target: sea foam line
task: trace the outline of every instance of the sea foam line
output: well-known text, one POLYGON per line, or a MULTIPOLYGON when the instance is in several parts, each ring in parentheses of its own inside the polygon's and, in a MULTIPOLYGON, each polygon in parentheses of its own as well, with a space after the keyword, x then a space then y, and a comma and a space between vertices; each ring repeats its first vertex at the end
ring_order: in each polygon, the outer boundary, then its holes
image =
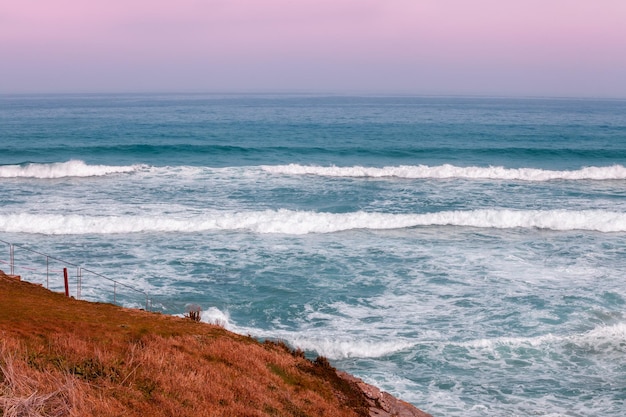
POLYGON ((233 230, 240 230, 263 234, 269 233, 301 235, 311 233, 330 233, 358 229, 383 230, 431 226, 450 226, 505 229, 512 228, 537 228, 561 231, 576 230, 585 230, 603 232, 626 232, 626 213, 597 210, 572 211, 568 210, 486 210, 452 211, 421 214, 399 214, 360 212, 346 213, 325 213, 285 210, 273 210, 246 212, 214 212, 191 216, 156 214, 142 214, 118 216, 105 216, 70 214, 39 214, 25 213, 0 215, 0 231, 12 233, 69 234, 112 234, 154 232, 191 232, 233 230))
POLYGON ((267 330, 250 327, 241 327, 231 321, 228 312, 223 312, 213 306, 201 313, 201 321, 220 325, 233 332, 240 334, 248 334, 263 339, 276 339, 288 341, 293 347, 315 352, 320 355, 333 359, 341 359, 354 357, 365 358, 377 358, 387 356, 414 347, 418 342, 407 340, 395 340, 387 338, 383 340, 378 340, 374 338, 365 339, 361 336, 342 335, 341 337, 334 335, 315 337, 309 337, 309 332, 281 330, 267 330))
POLYGON ((333 177, 378 178, 392 177, 410 179, 451 179, 455 178, 468 179, 512 180, 527 181, 572 180, 621 180, 626 179, 626 167, 619 165, 615 165, 604 167, 586 167, 578 170, 564 171, 557 171, 532 168, 505 168, 501 166, 479 167, 460 167, 447 164, 436 166, 419 165, 415 166, 390 166, 379 168, 358 166, 346 167, 328 166, 307 166, 296 164, 289 165, 261 166, 262 170, 272 174, 295 175, 313 175, 333 177))
MULTIPOLYGON (((513 180, 535 182, 554 180, 626 180, 626 167, 619 165, 603 167, 586 167, 578 170, 564 171, 545 170, 533 168, 505 168, 500 166, 480 167, 460 167, 447 164, 436 166, 417 165, 413 166, 403 165, 378 168, 358 166, 347 167, 327 166, 308 166, 295 164, 270 166, 265 164, 259 167, 264 172, 277 175, 313 175, 331 177, 374 178, 435 179, 472 179, 513 180)), ((0 178, 30 178, 47 179, 71 177, 88 177, 142 171, 165 175, 196 176, 230 170, 226 168, 195 167, 183 166, 153 167, 141 164, 125 166, 89 165, 79 159, 65 162, 47 163, 30 163, 0 166, 0 178)))
POLYGON ((507 347, 511 348, 530 347, 537 348, 542 346, 558 344, 560 345, 567 344, 588 350, 595 351, 626 351, 626 323, 619 323, 611 325, 601 325, 585 333, 561 336, 549 334, 533 337, 503 337, 491 339, 483 339, 466 342, 459 345, 469 348, 493 350, 498 347, 507 347))
POLYGON ((83 161, 75 160, 65 162, 49 163, 29 163, 17 165, 8 165, 0 166, 0 178, 26 178, 49 179, 71 177, 81 177, 104 176, 110 174, 135 172, 145 167, 143 165, 121 166, 93 165, 88 165, 83 161))

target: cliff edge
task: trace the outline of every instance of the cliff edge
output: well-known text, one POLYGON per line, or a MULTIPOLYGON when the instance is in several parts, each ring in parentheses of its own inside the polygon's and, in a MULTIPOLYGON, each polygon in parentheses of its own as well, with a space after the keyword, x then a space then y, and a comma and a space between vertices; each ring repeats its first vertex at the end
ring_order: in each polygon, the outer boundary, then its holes
POLYGON ((249 416, 426 417, 430 415, 350 375, 336 370, 322 356, 312 361, 305 358, 303 352, 291 349, 282 342, 261 342, 253 338, 231 333, 220 327, 186 319, 107 304, 75 300, 0 272, 0 415, 8 416, 190 416, 249 416))

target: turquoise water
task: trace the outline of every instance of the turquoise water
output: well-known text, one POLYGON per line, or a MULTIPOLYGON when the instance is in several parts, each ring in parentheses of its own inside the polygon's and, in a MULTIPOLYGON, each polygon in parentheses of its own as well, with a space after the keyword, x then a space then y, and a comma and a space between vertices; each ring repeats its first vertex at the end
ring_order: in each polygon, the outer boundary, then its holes
MULTIPOLYGON (((15 250, 16 272, 60 290, 60 262, 26 251, 22 247, 53 255, 150 294, 150 308, 170 314, 182 314, 188 302, 202 306, 204 321, 219 323, 236 332, 262 338, 280 338, 312 355, 325 355, 334 364, 434 414, 450 416, 622 416, 626 390, 626 286, 626 101, 409 97, 331 97, 296 95, 80 95, 72 96, 0 96, 0 240, 22 245, 15 250)), ((113 301, 111 282, 83 270, 80 298, 113 301)), ((145 307, 143 295, 117 287, 114 301, 128 306, 145 307)), ((8 245, 0 246, 0 268, 7 269, 8 245)))

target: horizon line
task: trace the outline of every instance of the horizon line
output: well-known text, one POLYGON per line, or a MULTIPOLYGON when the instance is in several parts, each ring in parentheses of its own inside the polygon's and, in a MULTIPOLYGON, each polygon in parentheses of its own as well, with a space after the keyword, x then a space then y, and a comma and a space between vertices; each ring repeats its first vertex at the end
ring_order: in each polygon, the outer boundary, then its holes
POLYGON ((569 95, 511 94, 483 93, 426 93, 412 92, 351 90, 341 91, 280 90, 225 90, 187 91, 183 90, 143 91, 100 91, 95 90, 91 91, 44 91, 40 92, 28 91, 0 92, 0 97, 15 96, 30 97, 41 96, 155 96, 159 95, 170 96, 178 95, 193 96, 215 96, 219 95, 232 96, 306 96, 329 97, 385 97, 428 98, 458 98, 481 99, 520 99, 553 100, 598 100, 625 101, 626 97, 617 96, 569 95))

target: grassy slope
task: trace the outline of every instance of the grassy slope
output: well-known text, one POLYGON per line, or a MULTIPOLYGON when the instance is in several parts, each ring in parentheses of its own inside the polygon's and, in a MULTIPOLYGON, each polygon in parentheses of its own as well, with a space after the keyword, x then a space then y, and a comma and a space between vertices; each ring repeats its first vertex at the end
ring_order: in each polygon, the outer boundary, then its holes
POLYGON ((0 271, 0 416, 32 415, 121 416, 364 416, 369 414, 362 392, 355 386, 338 377, 334 370, 322 361, 314 363, 278 344, 259 342, 251 338, 233 334, 221 328, 184 319, 136 310, 124 309, 113 305, 73 300, 35 285, 8 278, 0 271))

